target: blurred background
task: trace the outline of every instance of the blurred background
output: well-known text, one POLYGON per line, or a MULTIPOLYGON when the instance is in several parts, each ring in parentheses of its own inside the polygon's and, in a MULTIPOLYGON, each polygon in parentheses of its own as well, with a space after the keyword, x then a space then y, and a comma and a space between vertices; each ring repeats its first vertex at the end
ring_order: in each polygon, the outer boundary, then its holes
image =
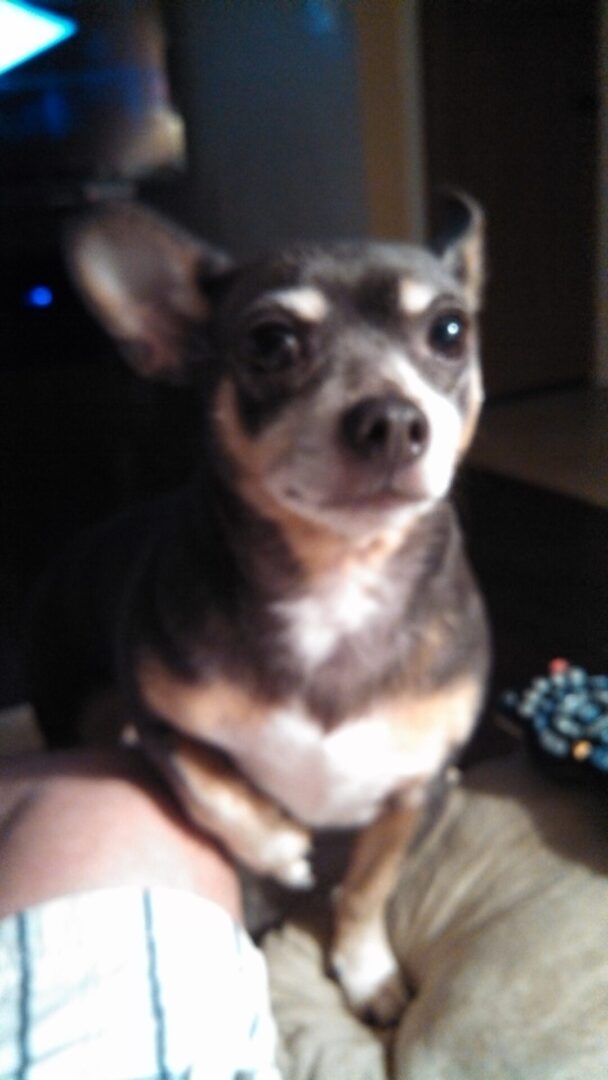
POLYGON ((19 628, 30 584, 72 533, 130 502, 174 485, 187 475, 192 458, 196 416, 188 391, 144 384, 124 370, 111 345, 82 310, 61 267, 60 238, 67 219, 97 200, 135 194, 231 252, 248 255, 290 239, 373 236, 421 241, 432 234, 434 194, 447 184, 475 195, 487 211, 489 276, 483 330, 487 403, 478 439, 457 491, 472 557, 489 602, 496 644, 495 685, 501 688, 535 673, 554 655, 564 655, 597 671, 608 667, 608 5, 600 0, 232 0, 31 0, 0 0, 0 645, 0 706, 20 700, 24 692, 19 628))

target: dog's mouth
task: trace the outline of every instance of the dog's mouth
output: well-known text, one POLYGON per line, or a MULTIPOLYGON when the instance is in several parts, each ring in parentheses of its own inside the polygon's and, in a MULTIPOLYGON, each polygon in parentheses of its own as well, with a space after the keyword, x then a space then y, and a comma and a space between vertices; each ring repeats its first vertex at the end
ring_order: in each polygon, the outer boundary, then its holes
POLYGON ((323 502, 322 508, 330 510, 334 509, 347 510, 364 510, 389 511, 400 507, 406 504, 412 504, 424 501, 428 498, 428 494, 418 491, 405 491, 393 486, 388 486, 382 489, 362 492, 346 493, 331 497, 323 502))
POLYGON ((284 493, 290 503, 305 510, 320 512, 372 513, 383 514, 398 510, 403 507, 427 503, 431 496, 422 483, 410 475, 406 480, 399 481, 395 478, 388 478, 381 482, 355 485, 345 484, 338 490, 333 490, 320 497, 318 492, 312 493, 291 485, 284 493))
POLYGON ((322 453, 322 447, 315 447, 314 451, 293 459, 289 453, 267 477, 268 489, 280 503, 301 516, 327 523, 338 522, 350 528, 383 526, 387 521, 394 521, 405 513, 408 518, 443 496, 451 481, 454 459, 452 448, 431 440, 423 453, 414 461, 359 461, 351 454, 322 453))

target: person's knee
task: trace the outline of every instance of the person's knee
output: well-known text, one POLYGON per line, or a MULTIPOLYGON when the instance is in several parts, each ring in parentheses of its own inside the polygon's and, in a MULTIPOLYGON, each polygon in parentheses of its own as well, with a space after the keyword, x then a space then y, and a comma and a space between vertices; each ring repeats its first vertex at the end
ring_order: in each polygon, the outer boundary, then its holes
POLYGON ((210 841, 190 828, 140 760, 131 751, 106 755, 86 754, 49 759, 46 768, 37 765, 29 782, 21 782, 19 793, 5 819, 0 844, 3 878, 0 896, 0 914, 59 895, 96 888, 129 885, 160 885, 196 891, 224 905, 233 915, 239 912, 239 891, 233 869, 210 841))

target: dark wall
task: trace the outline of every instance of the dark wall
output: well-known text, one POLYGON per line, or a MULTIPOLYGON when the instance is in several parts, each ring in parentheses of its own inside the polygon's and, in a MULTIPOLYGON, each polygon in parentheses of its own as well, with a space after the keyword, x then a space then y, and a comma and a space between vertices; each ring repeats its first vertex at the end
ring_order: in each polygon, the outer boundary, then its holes
MULTIPOLYGON (((197 412, 190 391, 147 384, 127 372, 112 346, 84 311, 64 271, 60 247, 65 222, 92 195, 45 184, 43 160, 36 192, 0 191, 0 531, 0 705, 19 699, 25 691, 21 667, 20 631, 27 597, 35 579, 72 534, 128 503, 174 486, 188 474, 194 454, 197 412), (55 304, 35 312, 21 306, 24 289, 39 281, 53 285, 55 304)), ((168 0, 166 5, 171 83, 187 124, 189 164, 184 174, 138 185, 142 197, 206 237, 236 252, 255 252, 294 237, 319 238, 360 235, 367 230, 352 9, 313 0, 226 3, 222 0, 168 0)))
POLYGON ((483 203, 488 215, 488 285, 484 319, 486 384, 493 396, 589 379, 593 365, 594 300, 596 267, 599 70, 598 44, 599 0, 422 0, 421 13, 425 83, 429 186, 435 189, 447 183, 471 192, 483 203))

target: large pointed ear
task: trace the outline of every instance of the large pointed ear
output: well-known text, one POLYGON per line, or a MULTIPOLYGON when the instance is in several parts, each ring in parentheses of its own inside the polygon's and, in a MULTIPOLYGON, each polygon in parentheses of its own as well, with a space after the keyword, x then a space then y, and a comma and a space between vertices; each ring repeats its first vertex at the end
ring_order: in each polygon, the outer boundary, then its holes
POLYGON ((478 310, 481 305, 484 280, 485 221, 483 212, 475 200, 460 193, 450 193, 444 198, 443 209, 444 226, 432 246, 439 256, 447 270, 460 282, 464 289, 466 298, 474 310, 478 310))
POLYGON ((211 312, 204 284, 230 270, 230 260, 153 212, 135 203, 116 202, 107 204, 72 224, 66 235, 67 262, 73 277, 88 306, 120 347, 128 362, 138 373, 151 378, 181 381, 187 376, 193 336, 202 327, 211 312))

